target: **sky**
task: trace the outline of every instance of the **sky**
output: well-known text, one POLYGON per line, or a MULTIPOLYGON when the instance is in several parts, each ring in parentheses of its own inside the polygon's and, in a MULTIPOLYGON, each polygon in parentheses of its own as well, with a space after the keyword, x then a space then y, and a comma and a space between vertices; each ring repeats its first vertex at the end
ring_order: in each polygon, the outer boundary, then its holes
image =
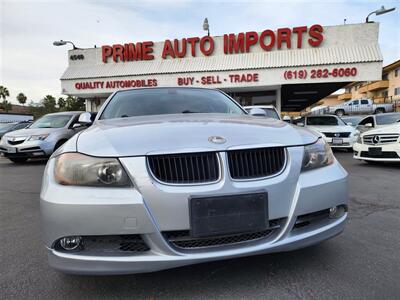
POLYGON ((400 58, 400 1, 394 1, 293 1, 171 1, 112 1, 68 0, 38 1, 0 0, 0 85, 6 86, 10 92, 9 101, 16 103, 16 95, 22 91, 28 98, 28 104, 31 100, 37 102, 46 95, 61 96, 61 84, 59 79, 67 67, 67 51, 71 46, 56 47, 51 44, 56 40, 71 40, 79 47, 85 48, 110 44, 148 40, 159 41, 170 39, 205 35, 202 26, 205 16, 209 21, 211 35, 221 35, 234 32, 259 31, 284 27, 293 27, 303 25, 322 24, 323 26, 344 24, 344 18, 348 24, 365 22, 367 14, 383 5, 387 8, 396 7, 396 11, 380 16, 372 16, 371 19, 380 23, 380 32, 379 41, 384 60, 384 66, 400 58))

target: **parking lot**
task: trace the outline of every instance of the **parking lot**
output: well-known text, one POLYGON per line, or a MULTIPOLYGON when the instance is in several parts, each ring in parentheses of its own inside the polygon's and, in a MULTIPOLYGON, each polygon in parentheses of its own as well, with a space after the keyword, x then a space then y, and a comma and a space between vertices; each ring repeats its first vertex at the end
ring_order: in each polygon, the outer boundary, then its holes
POLYGON ((365 298, 400 299, 400 254, 398 250, 400 243, 400 165, 371 165, 353 160, 351 153, 335 152, 337 157, 350 174, 350 212, 347 227, 341 235, 319 245, 292 252, 243 258, 197 265, 154 273, 124 276, 105 276, 101 277, 64 275, 49 268, 42 243, 40 229, 39 194, 42 174, 45 167, 45 161, 30 162, 20 165, 13 164, 4 158, 0 158, 0 209, 1 267, 0 292, 2 299, 97 298, 266 298, 292 299, 305 298, 311 299, 326 298, 365 298))

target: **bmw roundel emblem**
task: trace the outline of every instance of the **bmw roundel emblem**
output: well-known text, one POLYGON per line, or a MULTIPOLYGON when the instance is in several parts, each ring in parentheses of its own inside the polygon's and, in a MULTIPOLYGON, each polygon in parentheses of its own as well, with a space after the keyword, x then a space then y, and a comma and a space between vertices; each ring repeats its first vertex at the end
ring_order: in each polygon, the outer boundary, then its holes
POLYGON ((212 136, 208 138, 208 141, 215 144, 222 144, 226 142, 226 139, 220 136, 212 136))

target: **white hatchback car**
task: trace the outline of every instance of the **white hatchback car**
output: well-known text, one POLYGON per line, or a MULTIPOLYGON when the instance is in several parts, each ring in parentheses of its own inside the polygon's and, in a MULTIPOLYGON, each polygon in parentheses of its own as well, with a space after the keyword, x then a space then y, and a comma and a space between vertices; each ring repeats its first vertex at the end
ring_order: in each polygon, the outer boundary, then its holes
POLYGON ((342 120, 338 117, 334 115, 320 115, 316 116, 311 116, 303 117, 297 121, 296 125, 305 127, 321 133, 325 141, 333 148, 340 148, 345 149, 352 150, 354 142, 357 140, 359 133, 353 126, 347 124, 342 120))
POLYGON ((396 161, 400 162, 400 123, 395 123, 397 124, 390 125, 380 128, 368 131, 361 134, 357 141, 354 145, 354 158, 368 162, 382 162, 380 161, 394 162, 396 161))

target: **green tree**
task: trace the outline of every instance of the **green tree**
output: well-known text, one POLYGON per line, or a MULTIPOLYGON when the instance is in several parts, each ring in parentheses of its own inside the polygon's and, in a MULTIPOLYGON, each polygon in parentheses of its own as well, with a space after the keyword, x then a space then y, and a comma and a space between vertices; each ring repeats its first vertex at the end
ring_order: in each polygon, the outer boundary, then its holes
POLYGON ((10 103, 5 99, 9 96, 10 96, 9 92, 7 88, 3 86, 0 86, 0 98, 4 99, 3 100, 2 105, 1 103, 1 108, 5 110, 5 112, 7 112, 12 109, 11 103, 10 103))
POLYGON ((75 97, 71 96, 68 96, 66 99, 65 111, 85 111, 85 99, 75 97))
POLYGON ((64 110, 64 109, 66 105, 66 100, 62 97, 60 97, 57 102, 57 104, 60 110, 64 110))
POLYGON ((8 96, 10 96, 9 92, 7 88, 3 86, 0 86, 0 98, 4 99, 2 100, 5 101, 8 96))
POLYGON ((38 104, 31 101, 29 104, 28 108, 28 112, 34 116, 34 119, 37 119, 44 115, 45 113, 43 105, 38 105, 38 104))
POLYGON ((23 105, 26 103, 27 99, 27 98, 23 93, 19 93, 16 98, 19 103, 23 105))
POLYGON ((57 111, 56 106, 56 98, 51 95, 46 95, 41 102, 42 105, 44 109, 44 113, 52 113, 57 111))

